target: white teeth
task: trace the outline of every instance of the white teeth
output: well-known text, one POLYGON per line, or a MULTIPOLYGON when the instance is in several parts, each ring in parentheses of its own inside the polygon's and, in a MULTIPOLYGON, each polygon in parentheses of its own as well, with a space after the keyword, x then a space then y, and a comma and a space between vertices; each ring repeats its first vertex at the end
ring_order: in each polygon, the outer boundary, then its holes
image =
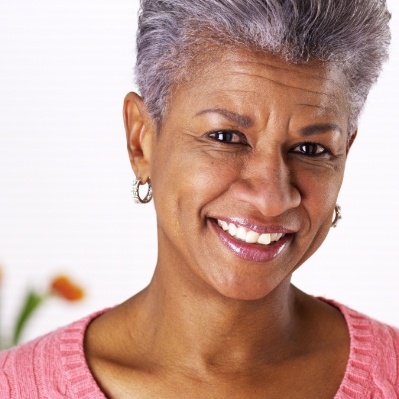
POLYGON ((271 241, 277 241, 285 234, 279 233, 275 233, 271 234, 271 241))
POLYGON ((258 241, 259 235, 258 233, 252 231, 248 231, 247 235, 246 236, 245 241, 248 243, 256 243, 258 241))
POLYGON ((217 221, 218 225, 225 231, 227 231, 229 228, 229 224, 224 221, 218 220, 217 221))
POLYGON ((247 230, 243 227, 241 226, 237 228, 236 238, 237 238, 244 241, 246 240, 247 230))
POLYGON ((232 237, 236 236, 237 232, 237 228, 234 224, 230 223, 229 225, 228 232, 232 237))
POLYGON ((283 233, 268 233, 260 234, 251 230, 246 229, 242 226, 237 226, 232 223, 228 223, 221 220, 217 220, 218 225, 225 231, 230 235, 248 243, 258 243, 264 245, 268 245, 272 242, 280 240, 284 235, 283 233))
POLYGON ((270 244, 271 240, 271 234, 265 233, 263 234, 261 234, 258 240, 258 243, 266 245, 270 244))

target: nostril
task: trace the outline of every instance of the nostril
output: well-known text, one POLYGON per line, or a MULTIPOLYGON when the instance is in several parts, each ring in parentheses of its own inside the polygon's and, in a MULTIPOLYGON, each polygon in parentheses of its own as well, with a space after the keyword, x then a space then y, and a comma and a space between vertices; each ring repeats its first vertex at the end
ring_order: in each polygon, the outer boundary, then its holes
POLYGON ((275 217, 291 209, 298 207, 301 201, 301 193, 296 187, 289 183, 283 182, 277 178, 258 178, 256 179, 243 179, 234 183, 230 188, 234 199, 246 203, 250 206, 257 208, 262 214, 268 217, 275 217))

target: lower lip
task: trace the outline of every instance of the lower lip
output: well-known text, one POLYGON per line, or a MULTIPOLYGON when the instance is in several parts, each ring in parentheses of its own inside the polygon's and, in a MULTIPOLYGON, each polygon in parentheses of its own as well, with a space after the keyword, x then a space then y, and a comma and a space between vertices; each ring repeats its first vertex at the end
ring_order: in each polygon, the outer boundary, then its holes
POLYGON ((285 248, 291 240, 293 234, 287 234, 279 240, 268 245, 247 243, 231 236, 218 226, 215 222, 211 222, 212 227, 224 245, 235 254, 245 260, 256 262, 269 262, 276 258, 285 248))

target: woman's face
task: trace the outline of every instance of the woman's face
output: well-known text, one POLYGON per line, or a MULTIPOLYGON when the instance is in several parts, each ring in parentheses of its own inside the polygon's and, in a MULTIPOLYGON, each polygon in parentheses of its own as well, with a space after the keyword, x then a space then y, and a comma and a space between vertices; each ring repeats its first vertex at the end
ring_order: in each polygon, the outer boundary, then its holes
POLYGON ((171 279, 183 279, 198 288, 210 288, 228 297, 240 299, 258 299, 264 297, 289 277, 321 244, 329 231, 338 193, 341 185, 348 148, 348 106, 344 78, 338 70, 318 63, 307 65, 293 65, 282 61, 275 56, 239 51, 225 53, 219 61, 209 64, 175 91, 160 131, 151 141, 150 172, 158 221, 159 247, 159 264, 171 279))

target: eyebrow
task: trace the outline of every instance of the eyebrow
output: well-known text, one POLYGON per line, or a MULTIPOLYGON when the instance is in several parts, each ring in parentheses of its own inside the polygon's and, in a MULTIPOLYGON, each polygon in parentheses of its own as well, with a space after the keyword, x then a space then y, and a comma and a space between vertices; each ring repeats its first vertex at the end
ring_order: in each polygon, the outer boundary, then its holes
MULTIPOLYGON (((251 117, 221 108, 211 108, 200 111, 195 115, 198 116, 208 113, 216 113, 221 115, 232 122, 239 127, 248 128, 254 125, 254 121, 251 117)), ((300 132, 303 136, 311 136, 311 135, 327 133, 332 131, 336 131, 342 135, 342 129, 337 125, 333 123, 320 123, 307 126, 301 129, 300 132)))
POLYGON ((310 136, 316 134, 329 133, 327 132, 336 131, 342 135, 342 129, 337 125, 333 123, 318 123, 320 124, 315 124, 307 126, 301 129, 300 128, 300 133, 304 136, 310 136))
POLYGON ((199 116, 208 113, 216 113, 221 115, 232 122, 239 127, 246 128, 248 128, 254 125, 254 121, 251 117, 244 115, 238 114, 238 113, 221 108, 209 108, 211 109, 206 109, 201 111, 196 114, 196 116, 199 116))

